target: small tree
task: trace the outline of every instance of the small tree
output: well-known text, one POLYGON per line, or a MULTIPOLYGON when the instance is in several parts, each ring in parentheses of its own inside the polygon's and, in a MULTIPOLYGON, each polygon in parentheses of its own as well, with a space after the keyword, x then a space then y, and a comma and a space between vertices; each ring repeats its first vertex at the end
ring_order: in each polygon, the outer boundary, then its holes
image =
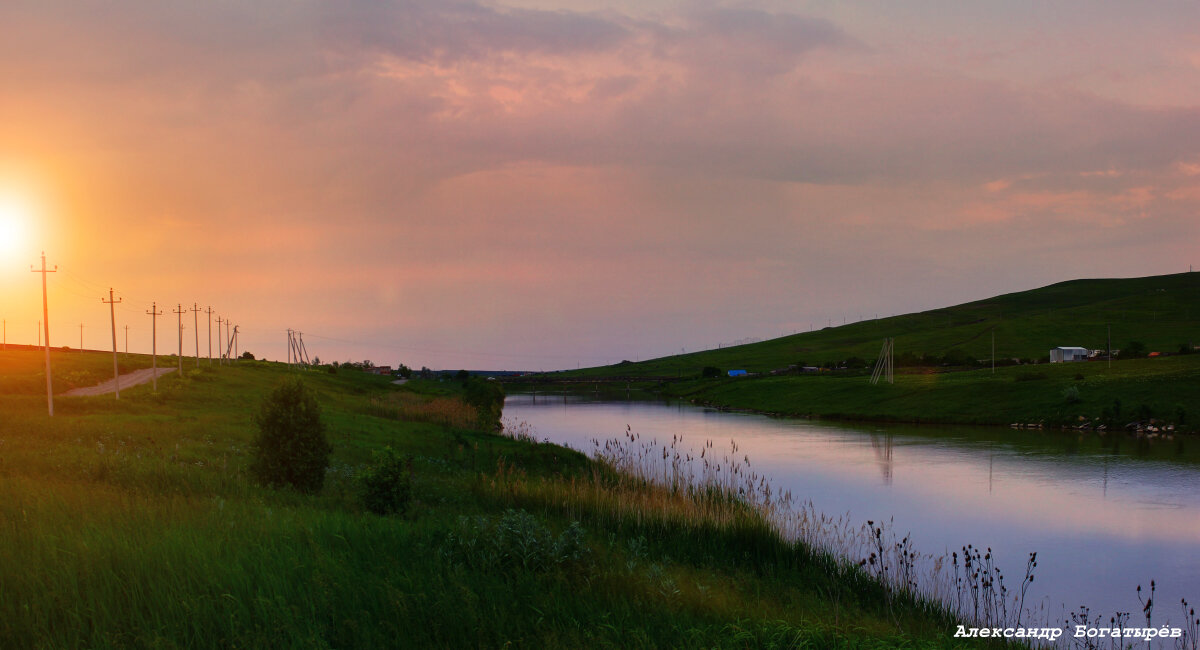
POLYGON ((272 487, 290 487, 305 493, 316 493, 322 488, 332 448, 325 436, 325 430, 320 418, 320 408, 315 396, 299 377, 284 380, 264 401, 255 419, 260 432, 253 443, 251 471, 262 484, 272 487))
POLYGON ((473 378, 466 383, 465 390, 465 401, 476 410, 478 417, 478 429, 490 431, 500 430, 501 426, 501 417, 505 395, 503 390, 495 381, 485 381, 473 378))

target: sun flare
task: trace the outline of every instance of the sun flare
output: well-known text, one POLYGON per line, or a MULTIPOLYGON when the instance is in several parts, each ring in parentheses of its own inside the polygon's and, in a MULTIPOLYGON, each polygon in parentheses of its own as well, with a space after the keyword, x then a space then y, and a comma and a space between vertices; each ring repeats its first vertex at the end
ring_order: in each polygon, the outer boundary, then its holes
POLYGON ((25 244, 26 234, 29 222, 33 219, 32 210, 28 202, 17 196, 5 194, 0 196, 0 255, 10 256, 19 252, 25 244))

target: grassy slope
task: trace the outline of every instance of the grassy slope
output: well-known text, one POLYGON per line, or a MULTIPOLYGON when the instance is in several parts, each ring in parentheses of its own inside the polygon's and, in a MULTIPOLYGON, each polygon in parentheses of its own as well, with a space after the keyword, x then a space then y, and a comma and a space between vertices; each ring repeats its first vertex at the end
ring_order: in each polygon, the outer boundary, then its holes
POLYGON ((941 355, 953 348, 962 349, 970 359, 991 359, 991 333, 995 333, 997 358, 1042 358, 1056 346, 1079 346, 1098 349, 1106 347, 1106 325, 1112 324, 1112 346, 1118 349, 1133 339, 1143 342, 1153 351, 1176 352, 1182 343, 1200 343, 1200 273, 1181 274, 1128 279, 1078 280, 936 310, 867 321, 740 346, 561 373, 565 376, 611 377, 670 376, 696 376, 706 366, 762 372, 783 368, 800 361, 815 365, 856 356, 871 361, 877 357, 884 337, 895 337, 897 355, 907 352, 941 355))
MULTIPOLYGON (((59 398, 55 418, 46 418, 39 395, 5 394, 0 405, 0 647, 275 647, 516 646, 947 647, 951 622, 925 607, 903 602, 887 605, 878 585, 859 572, 779 541, 759 516, 729 504, 700 509, 689 499, 610 476, 575 452, 432 423, 390 420, 370 415, 372 400, 396 390, 386 379, 358 373, 309 373, 306 380, 318 390, 335 453, 324 491, 314 497, 260 488, 246 474, 255 406, 288 371, 275 364, 249 363, 233 368, 204 369, 162 381, 157 396, 145 385, 112 397, 59 398), (586 529, 587 561, 526 571, 455 553, 447 540, 465 515, 496 522, 511 508, 524 509, 555 534, 577 520, 586 529), (413 457, 415 504, 406 518, 380 517, 361 511, 354 475, 385 444, 413 457)), ((76 372, 68 358, 57 361, 56 372, 76 372)))
POLYGON ((1079 280, 937 310, 865 322, 730 348, 554 374, 549 379, 633 377, 668 378, 667 384, 643 385, 664 393, 714 405, 783 414, 903 421, 991 424, 1044 421, 1059 424, 1103 417, 1111 426, 1149 415, 1193 427, 1200 418, 1200 355, 1114 362, 1110 370, 1104 362, 1013 367, 938 373, 929 368, 898 368, 895 385, 870 386, 864 371, 815 375, 790 375, 696 380, 704 366, 765 372, 799 362, 818 364, 855 357, 874 360, 884 337, 896 337, 895 354, 942 355, 955 347, 975 359, 990 359, 993 332, 999 358, 1043 358, 1054 345, 1105 348, 1106 326, 1111 323, 1114 349, 1136 339, 1152 351, 1176 352, 1185 343, 1200 342, 1200 272, 1174 275, 1114 280, 1079 280), (1069 400, 1065 392, 1073 387, 1079 391, 1079 401, 1069 400), (1031 374, 1045 377, 1024 382, 1031 374))
MULTIPOLYGON (((55 395, 75 388, 92 386, 113 378, 113 358, 110 352, 52 349, 50 353, 52 368, 52 387, 55 395)), ((41 350, 26 346, 9 346, 0 352, 0 394, 45 395, 45 375, 44 354, 41 350)), ((116 357, 121 374, 152 366, 152 358, 148 355, 119 353, 116 357)), ((158 367, 176 367, 177 357, 160 355, 157 360, 158 367)), ((185 358, 185 364, 190 362, 194 365, 194 361, 185 358)))

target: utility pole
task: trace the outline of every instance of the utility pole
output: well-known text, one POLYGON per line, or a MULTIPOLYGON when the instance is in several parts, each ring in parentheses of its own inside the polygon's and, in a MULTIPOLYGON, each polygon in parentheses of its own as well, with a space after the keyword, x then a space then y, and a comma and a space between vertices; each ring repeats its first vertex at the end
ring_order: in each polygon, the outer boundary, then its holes
POLYGON ((156 305, 155 301, 152 305, 152 310, 146 313, 152 315, 152 373, 153 391, 157 393, 157 376, 156 353, 156 322, 157 316, 162 315, 162 312, 158 311, 156 305))
POLYGON ((208 324, 207 328, 208 336, 208 361, 211 366, 212 354, 212 344, 211 329, 213 309, 209 305, 205 311, 208 317, 208 324))
POLYGON ((192 311, 194 315, 195 345, 195 362, 197 369, 199 366, 198 343, 198 312, 203 310, 198 310, 198 306, 195 302, 190 311, 192 311))
MULTIPOLYGON (((52 389, 51 368, 50 364, 49 345, 48 310, 47 300, 46 273, 57 272, 57 264, 53 270, 46 269, 45 255, 43 250, 41 257, 41 270, 34 269, 31 264, 31 272, 39 272, 42 274, 43 294, 43 307, 44 317, 43 321, 45 328, 45 342, 44 353, 45 363, 48 410, 50 418, 54 415, 52 389)), ((41 337, 42 329, 41 327, 42 323, 39 323, 39 340, 41 337)))
POLYGON ((292 330, 288 328, 287 333, 287 365, 289 366, 289 370, 292 366, 292 330))
POLYGON ((119 401, 119 376, 117 354, 117 343, 115 323, 115 304, 121 303, 123 299, 113 299, 113 290, 110 286, 110 295, 108 300, 101 299, 101 301, 110 305, 110 317, 112 325, 112 342, 115 389, 115 398, 119 401))
POLYGON ((177 309, 172 312, 178 314, 178 341, 179 345, 178 350, 178 368, 181 378, 182 376, 182 337, 183 327, 181 318, 183 313, 184 313, 188 310, 183 310, 181 304, 177 304, 177 309))
POLYGON ((81 339, 80 348, 80 352, 82 353, 84 349, 83 336, 84 325, 82 322, 80 325, 80 341, 81 339))
POLYGON ((128 343, 129 325, 126 324, 124 327, 125 331, 125 357, 128 358, 128 343))
MULTIPOLYGON (((113 287, 108 287, 108 300, 100 299, 100 302, 108 302, 108 317, 113 320, 113 381, 115 388, 114 392, 117 398, 121 399, 121 377, 120 373, 116 367, 116 307, 123 299, 113 300, 113 287)), ((79 329, 81 334, 83 329, 79 329)))

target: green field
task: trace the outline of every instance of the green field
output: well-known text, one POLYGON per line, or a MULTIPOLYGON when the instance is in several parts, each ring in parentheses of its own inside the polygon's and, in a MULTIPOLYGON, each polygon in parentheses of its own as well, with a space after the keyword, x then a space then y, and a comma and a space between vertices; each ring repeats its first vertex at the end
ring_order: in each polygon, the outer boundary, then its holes
POLYGON ((1179 430, 1194 431, 1200 414, 1200 355, 1114 362, 1111 370, 1103 363, 1060 364, 1010 367, 950 372, 909 372, 896 374, 894 384, 871 385, 867 373, 820 376, 777 376, 673 382, 659 388, 666 394, 718 406, 794 416, 905 422, 1022 425, 1040 424, 1047 427, 1105 426, 1108 430, 1121 429, 1132 422, 1169 424, 1179 430))
MULTIPOLYGON (((141 648, 631 647, 952 647, 953 622, 941 609, 890 593, 860 569, 780 539, 761 512, 714 492, 658 489, 564 448, 473 429, 463 417, 461 391, 452 384, 391 385, 388 379, 351 371, 290 371, 278 364, 243 362, 234 367, 205 367, 162 379, 157 395, 145 384, 113 397, 58 398, 52 420, 36 388, 38 352, 9 352, 2 359, 13 383, 33 388, 4 392, 0 406, 0 648, 124 647, 141 648), (297 372, 316 391, 334 452, 323 490, 314 495, 260 487, 248 474, 254 415, 265 395, 284 378, 297 372), (412 459, 412 501, 404 516, 378 516, 362 508, 358 478, 384 445, 412 459)), ((55 356, 55 373, 97 372, 87 354, 55 356)))
POLYGON ((1132 279, 1077 280, 937 310, 863 322, 741 346, 527 378, 517 388, 537 386, 536 382, 563 382, 568 389, 588 389, 589 385, 566 382, 612 381, 712 405, 790 415, 946 423, 1077 425, 1084 421, 1109 428, 1153 419, 1192 429, 1200 416, 1200 357, 1192 350, 1200 340, 1200 272, 1132 279), (1049 349, 1065 345, 1107 350, 1110 329, 1113 349, 1129 351, 1141 344, 1142 358, 1060 364, 1048 364, 1049 349), (870 385, 868 375, 886 337, 895 338, 895 385, 870 385), (746 369, 752 376, 741 378, 723 377, 728 369, 746 369), (705 368, 721 373, 721 378, 700 379, 705 368), (799 372, 802 366, 821 367, 815 374, 799 372), (992 371, 994 339, 996 370, 992 371))
POLYGON ((894 337, 897 358, 906 354, 942 356, 957 349, 965 360, 988 362, 992 357, 992 337, 994 333, 997 360, 1025 359, 1042 360, 1051 348, 1068 345, 1105 350, 1109 326, 1114 350, 1123 348, 1131 341, 1140 341, 1151 351, 1175 353, 1184 345, 1200 344, 1200 272, 1130 279, 1076 280, 946 308, 862 322, 745 345, 559 373, 567 377, 686 377, 699 375, 705 366, 764 373, 798 364, 818 366, 857 357, 871 363, 878 357, 884 337, 894 337))

